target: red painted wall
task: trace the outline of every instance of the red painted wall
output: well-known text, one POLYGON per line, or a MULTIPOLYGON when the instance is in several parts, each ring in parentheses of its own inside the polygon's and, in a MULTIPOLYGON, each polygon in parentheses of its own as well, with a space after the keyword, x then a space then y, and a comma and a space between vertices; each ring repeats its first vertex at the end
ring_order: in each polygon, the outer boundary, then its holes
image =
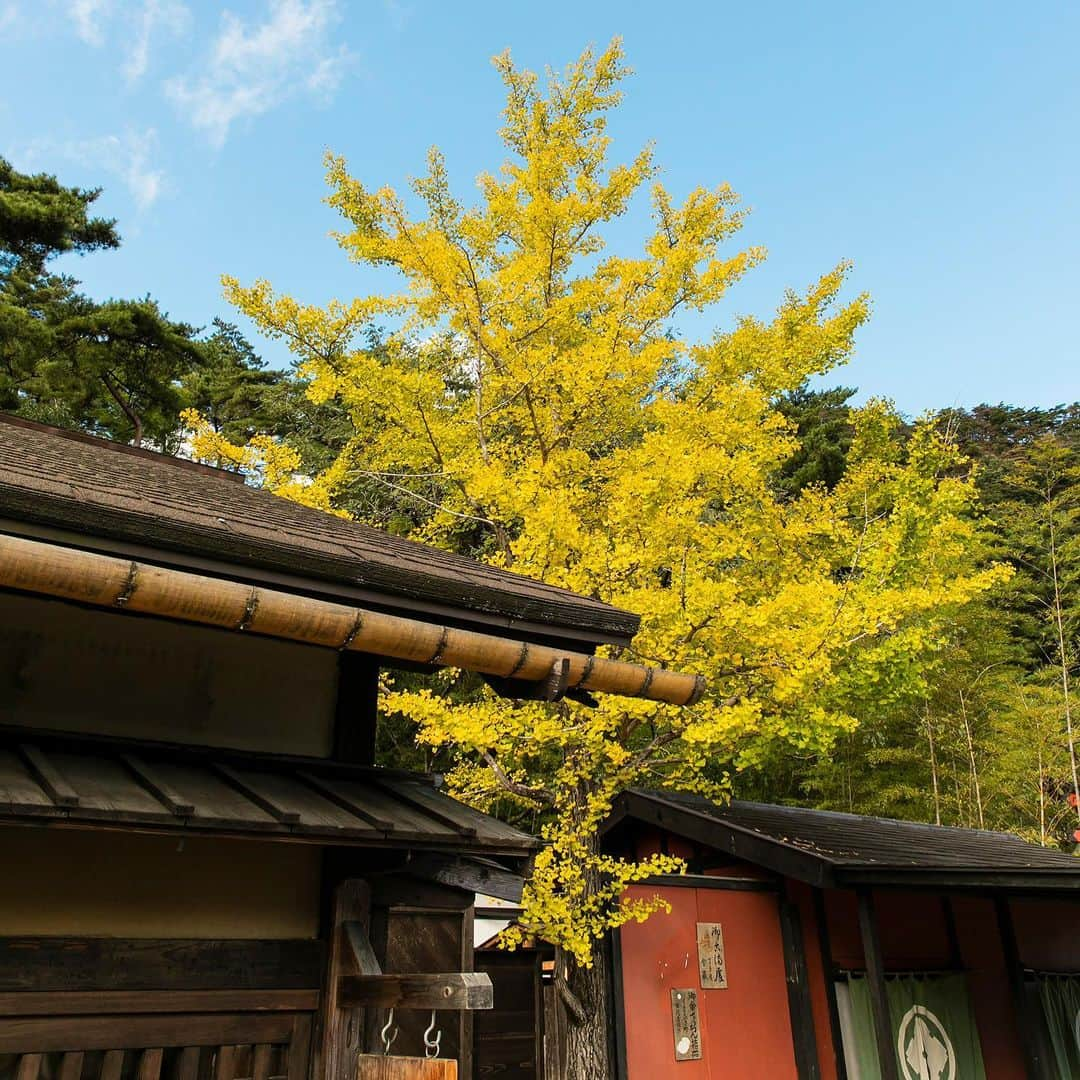
MULTIPOLYGON (((795 1069, 776 895, 771 893, 676 887, 634 886, 631 896, 664 895, 674 911, 622 929, 624 1002, 629 1080, 659 1080, 663 1077, 794 1080, 795 1069), (672 987, 698 987, 704 1056, 700 1062, 674 1062, 670 999, 672 987), (697 973, 696 922, 723 923, 729 976, 728 990, 700 990, 697 973)), ((1020 1080, 1025 1074, 1021 1044, 1013 1008, 993 901, 987 897, 957 894, 951 897, 961 963, 967 974, 988 1080, 1020 1080)), ((873 893, 886 970, 942 970, 953 962, 942 893, 886 890, 873 893)), ((1080 902, 1014 899, 1010 903, 1022 964, 1038 970, 1080 971, 1080 902)), ((828 1008, 827 977, 822 960, 812 889, 789 879, 786 894, 800 911, 818 1056, 823 1080, 837 1080, 828 1008)), ((854 891, 828 889, 824 895, 833 967, 860 971, 865 968, 854 891)), ((656 830, 643 830, 638 837, 638 856, 664 849, 687 858, 699 851, 694 845, 656 830)), ((748 878, 765 875, 759 868, 733 860, 730 866, 707 873, 748 878)))
POLYGON ((670 915, 656 914, 643 924, 631 924, 620 929, 622 955, 628 1080, 657 1080, 670 1076, 694 1080, 795 1080, 796 1076, 777 901, 774 893, 703 888, 632 886, 630 897, 661 895, 673 906, 670 915), (694 988, 698 990, 703 1058, 699 1061, 675 1062, 670 993, 675 988, 694 988), (696 924, 701 921, 723 924, 728 989, 701 989, 698 974, 696 924))

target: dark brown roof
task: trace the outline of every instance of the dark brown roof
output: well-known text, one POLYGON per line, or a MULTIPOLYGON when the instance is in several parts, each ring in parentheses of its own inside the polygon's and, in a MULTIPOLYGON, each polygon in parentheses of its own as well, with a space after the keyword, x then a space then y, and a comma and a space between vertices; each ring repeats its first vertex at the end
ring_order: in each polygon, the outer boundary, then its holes
POLYGON ((68 531, 81 536, 136 544, 163 553, 219 560, 248 571, 252 579, 265 570, 320 583, 320 591, 349 590, 347 594, 395 609, 429 606, 434 618, 458 612, 462 621, 498 625, 534 635, 567 636, 593 641, 625 642, 638 630, 639 617, 600 602, 285 500, 238 482, 232 474, 147 451, 0 415, 0 518, 68 531))
POLYGON ((668 792, 632 791, 620 797, 608 828, 628 818, 645 821, 780 873, 823 886, 867 884, 936 884, 974 887, 1080 889, 1080 859, 1060 851, 1031 844, 1009 833, 929 825, 907 821, 734 800, 729 805, 720 805, 698 796, 668 792))
POLYGON ((289 758, 120 740, 91 739, 8 729, 0 739, 0 821, 46 824, 59 821, 79 825, 215 835, 251 834, 269 840, 304 840, 317 844, 419 849, 464 854, 526 856, 539 845, 533 837, 459 803, 436 789, 430 777, 391 770, 351 766, 314 759, 289 758))

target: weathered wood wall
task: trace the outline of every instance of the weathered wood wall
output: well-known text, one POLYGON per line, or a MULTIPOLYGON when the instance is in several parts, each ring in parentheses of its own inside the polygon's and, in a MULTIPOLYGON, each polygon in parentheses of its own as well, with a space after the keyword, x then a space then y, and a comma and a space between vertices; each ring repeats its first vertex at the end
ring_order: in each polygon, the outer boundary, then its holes
POLYGON ((161 620, 78 608, 70 604, 0 593, 0 723, 311 756, 331 754, 337 683, 337 654, 331 650, 161 620))

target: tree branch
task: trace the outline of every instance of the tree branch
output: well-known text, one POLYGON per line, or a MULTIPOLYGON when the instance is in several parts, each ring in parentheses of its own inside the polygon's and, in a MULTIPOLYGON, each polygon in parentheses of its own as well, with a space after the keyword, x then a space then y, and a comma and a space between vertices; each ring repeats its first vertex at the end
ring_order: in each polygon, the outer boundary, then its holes
POLYGON ((533 787, 514 780, 504 770, 491 751, 482 751, 482 757, 501 786, 510 794, 549 806, 554 803, 554 797, 544 789, 533 787))

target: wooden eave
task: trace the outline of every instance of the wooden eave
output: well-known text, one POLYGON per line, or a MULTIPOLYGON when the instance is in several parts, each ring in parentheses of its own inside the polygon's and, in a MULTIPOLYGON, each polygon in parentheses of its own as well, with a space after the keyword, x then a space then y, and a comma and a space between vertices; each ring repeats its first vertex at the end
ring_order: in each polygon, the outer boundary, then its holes
POLYGON ((230 566, 221 576, 256 581, 264 574, 293 578, 290 591, 310 591, 344 601, 355 589, 365 606, 381 603, 393 611, 420 614, 428 607, 439 622, 455 617, 465 625, 504 625, 520 634, 593 643, 628 643, 639 628, 640 617, 597 600, 285 500, 237 482, 233 475, 143 449, 133 448, 0 413, 0 517, 10 523, 70 533, 91 551, 103 544, 131 545, 148 561, 181 565, 191 558, 230 566))
POLYGON ((109 829, 184 835, 243 837, 334 846, 426 851, 452 854, 526 858, 539 846, 535 838, 465 806, 436 789, 430 777, 401 771, 359 767, 319 759, 260 754, 122 739, 81 737, 10 727, 0 730, 0 823, 109 829))
MULTIPOLYGON (((1013 862, 994 865, 993 838, 1023 845, 1018 838, 991 833, 983 833, 988 849, 981 866, 975 864, 968 853, 959 850, 951 864, 924 859, 918 847, 919 830, 929 827, 907 822, 889 822, 911 830, 911 850, 894 852, 895 858, 863 856, 854 844, 842 854, 813 849, 805 840, 779 828, 774 834, 724 817, 720 807, 700 811, 685 802, 665 799, 660 792, 630 791, 619 795, 603 828, 605 834, 634 821, 653 826, 748 863, 818 888, 856 888, 864 887, 1042 894, 1080 894, 1080 860, 1031 846, 1031 865, 1018 865, 1012 850, 1013 862)), ((812 822, 815 815, 830 816, 824 812, 776 807, 777 817, 800 815, 812 822)), ((973 831, 957 829, 958 839, 973 831)), ((865 819, 870 827, 878 819, 865 819)))

